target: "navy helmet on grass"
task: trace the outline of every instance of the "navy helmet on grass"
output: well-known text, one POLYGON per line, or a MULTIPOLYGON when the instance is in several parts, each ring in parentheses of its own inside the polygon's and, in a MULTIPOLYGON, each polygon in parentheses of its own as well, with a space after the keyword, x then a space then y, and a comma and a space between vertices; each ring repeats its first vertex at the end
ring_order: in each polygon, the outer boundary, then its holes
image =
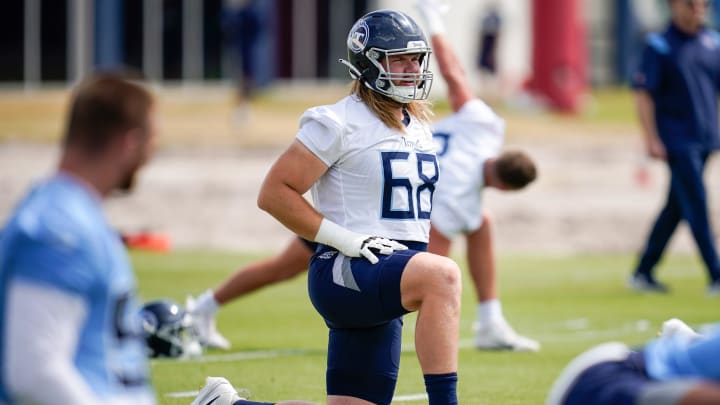
POLYGON ((349 67, 349 72, 352 78, 361 81, 364 85, 401 103, 407 103, 417 100, 425 100, 429 95, 434 75, 429 70, 429 56, 431 51, 424 34, 419 25, 409 16, 401 12, 390 10, 379 10, 367 14, 359 19, 352 27, 347 38, 348 60, 340 59, 340 62, 349 67), (389 56, 406 54, 419 54, 420 73, 389 73, 382 65, 389 66, 389 56), (393 81, 413 82, 414 86, 396 86, 393 81))
POLYGON ((202 351, 191 317, 180 305, 170 299, 162 299, 146 303, 141 310, 142 328, 148 348, 148 356, 153 357, 190 357, 200 355, 202 351))

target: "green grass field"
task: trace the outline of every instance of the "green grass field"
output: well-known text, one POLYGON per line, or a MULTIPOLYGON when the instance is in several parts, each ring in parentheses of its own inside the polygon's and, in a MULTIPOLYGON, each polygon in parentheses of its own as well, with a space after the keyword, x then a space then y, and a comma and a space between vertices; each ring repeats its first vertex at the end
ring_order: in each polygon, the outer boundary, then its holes
MULTIPOLYGON (((564 365, 575 355, 596 343, 617 339, 635 346, 656 335, 664 319, 678 317, 695 326, 718 320, 718 301, 705 296, 705 275, 701 264, 695 257, 670 255, 659 269, 659 277, 673 287, 673 293, 666 296, 640 295, 627 290, 624 283, 635 257, 629 255, 587 255, 550 257, 501 255, 499 280, 505 314, 517 330, 543 342, 542 350, 537 353, 480 352, 471 348, 475 302, 468 275, 464 273, 464 284, 459 363, 459 394, 461 404, 541 404, 551 383, 564 365)), ((208 375, 225 376, 239 388, 248 388, 254 400, 309 399, 323 404, 326 328, 307 298, 305 276, 268 288, 229 304, 218 315, 219 330, 233 342, 231 352, 211 351, 199 360, 160 360, 152 362, 153 379, 160 404, 189 404, 192 399, 187 392, 199 389, 208 375)), ((138 275, 142 299, 170 298, 183 302, 187 294, 195 295, 218 283, 240 266, 264 256, 211 252, 174 252, 166 255, 132 253, 138 275)), ((414 314, 405 318, 404 349, 396 395, 407 396, 424 392, 423 379, 413 351, 414 314)), ((423 399, 407 403, 424 404, 423 399)))

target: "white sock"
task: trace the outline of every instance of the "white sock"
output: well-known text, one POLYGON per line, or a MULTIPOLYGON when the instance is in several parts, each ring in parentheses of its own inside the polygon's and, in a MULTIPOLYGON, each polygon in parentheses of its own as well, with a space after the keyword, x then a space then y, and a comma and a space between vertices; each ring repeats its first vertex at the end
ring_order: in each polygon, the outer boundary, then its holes
POLYGON ((498 299, 491 299, 486 301, 480 302, 477 306, 477 320, 480 325, 485 325, 493 321, 499 321, 504 320, 501 303, 498 299))
POLYGON ((203 293, 196 299, 194 312, 208 314, 212 315, 216 313, 220 307, 217 301, 215 300, 214 295, 212 290, 208 290, 203 293))

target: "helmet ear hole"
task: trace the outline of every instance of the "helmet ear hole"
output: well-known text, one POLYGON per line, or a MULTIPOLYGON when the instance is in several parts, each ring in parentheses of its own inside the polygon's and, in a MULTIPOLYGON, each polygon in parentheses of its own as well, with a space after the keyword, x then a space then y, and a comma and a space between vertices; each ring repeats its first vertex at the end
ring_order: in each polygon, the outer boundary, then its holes
POLYGON ((361 81, 363 81, 365 83, 369 83, 370 71, 370 69, 369 68, 365 68, 361 73, 361 81))

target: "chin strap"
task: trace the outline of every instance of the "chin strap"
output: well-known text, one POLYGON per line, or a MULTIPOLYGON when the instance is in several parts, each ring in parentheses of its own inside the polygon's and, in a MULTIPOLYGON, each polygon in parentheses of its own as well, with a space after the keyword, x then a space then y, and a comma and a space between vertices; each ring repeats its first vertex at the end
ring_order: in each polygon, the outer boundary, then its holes
POLYGON ((351 78, 358 80, 363 80, 362 77, 361 72, 354 66, 348 61, 343 59, 338 59, 338 62, 348 67, 351 78))
POLYGON ((366 87, 372 90, 374 90, 368 81, 356 67, 352 65, 349 61, 342 59, 338 59, 338 62, 348 67, 349 69, 349 73, 352 79, 357 80, 366 87))

